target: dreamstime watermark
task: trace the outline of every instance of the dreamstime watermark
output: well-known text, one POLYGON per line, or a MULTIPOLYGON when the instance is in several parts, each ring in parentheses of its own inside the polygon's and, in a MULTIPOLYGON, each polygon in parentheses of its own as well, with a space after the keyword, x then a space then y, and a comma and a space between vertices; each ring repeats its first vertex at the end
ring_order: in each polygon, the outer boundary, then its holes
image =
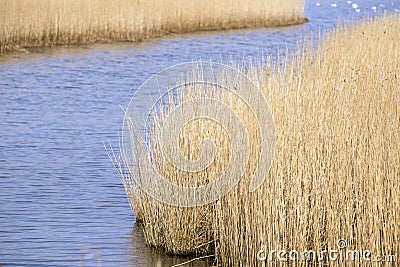
POLYGON ((347 240, 343 239, 339 239, 336 244, 336 248, 332 249, 328 248, 320 250, 309 249, 299 250, 294 249, 290 250, 282 249, 270 249, 267 247, 260 249, 257 254, 257 261, 280 262, 397 262, 397 254, 375 255, 370 249, 353 249, 348 246, 347 240))
POLYGON ((247 167, 250 155, 250 137, 243 121, 235 109, 230 105, 220 99, 221 92, 228 94, 234 94, 250 111, 256 122, 251 127, 258 128, 260 148, 255 168, 249 188, 250 193, 256 190, 264 181, 271 166, 275 151, 275 128, 273 116, 266 100, 257 87, 246 75, 233 67, 222 64, 210 62, 192 62, 176 65, 166 69, 154 75, 140 86, 131 100, 125 114, 122 136, 122 150, 125 164, 134 181, 141 189, 154 198, 164 203, 176 206, 191 207, 205 205, 219 199, 230 191, 242 178, 247 167), (212 140, 205 138, 197 145, 200 149, 200 158, 193 160, 184 156, 179 147, 181 141, 179 137, 184 127, 195 120, 207 120, 217 124, 229 137, 231 151, 228 164, 219 177, 213 177, 212 182, 201 186, 189 186, 185 187, 172 183, 157 170, 154 160, 151 156, 153 143, 151 119, 154 113, 159 113, 160 103, 164 103, 163 107, 168 109, 167 118, 163 118, 160 145, 163 158, 178 170, 186 172, 198 172, 206 170, 212 164, 220 164, 215 160, 216 147, 212 140), (197 97, 179 98, 187 92, 194 90, 201 90, 197 97), (144 151, 145 156, 139 155, 139 151, 144 151))

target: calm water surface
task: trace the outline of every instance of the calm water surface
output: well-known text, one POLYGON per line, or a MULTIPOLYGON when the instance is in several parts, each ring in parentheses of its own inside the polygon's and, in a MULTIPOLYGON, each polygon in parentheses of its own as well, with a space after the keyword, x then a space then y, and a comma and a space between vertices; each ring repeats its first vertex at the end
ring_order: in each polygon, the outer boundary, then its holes
MULTIPOLYGON (((269 54, 276 56, 287 48, 292 49, 298 38, 311 32, 316 37, 319 31, 334 27, 338 20, 355 20, 386 11, 398 13, 400 9, 400 1, 362 1, 356 2, 315 0, 307 2, 306 15, 311 21, 304 25, 269 29, 241 30, 174 36, 138 44, 95 45, 77 48, 53 48, 27 55, 8 55, 0 58, 0 265, 9 266, 170 266, 185 260, 167 256, 146 246, 128 204, 122 184, 115 173, 104 149, 103 142, 109 142, 116 147, 123 116, 122 107, 126 107, 136 88, 153 74, 174 64, 201 59, 227 62, 230 58, 247 60, 269 54)), ((198 262, 190 266, 211 266, 206 262, 198 262)))

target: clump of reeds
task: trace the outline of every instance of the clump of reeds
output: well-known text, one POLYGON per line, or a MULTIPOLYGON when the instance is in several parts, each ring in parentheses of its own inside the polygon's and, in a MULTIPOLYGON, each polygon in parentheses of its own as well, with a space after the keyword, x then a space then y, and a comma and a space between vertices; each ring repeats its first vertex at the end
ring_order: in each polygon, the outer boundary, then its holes
MULTIPOLYGON (((295 54, 287 57, 284 62, 268 63, 261 68, 250 66, 248 73, 255 83, 259 84, 272 109, 276 124, 276 153, 273 165, 263 185, 253 193, 249 192, 248 184, 257 162, 252 162, 259 150, 258 134, 252 117, 246 108, 231 100, 226 102, 241 118, 249 131, 249 138, 253 153, 244 177, 235 189, 221 199, 212 204, 195 208, 173 207, 159 202, 151 198, 137 188, 129 175, 123 177, 131 205, 142 222, 146 240, 152 245, 165 248, 168 252, 177 253, 214 254, 217 266, 256 266, 273 265, 277 262, 261 262, 257 260, 257 253, 260 249, 311 250, 337 249, 337 240, 347 239, 349 249, 370 250, 375 255, 400 254, 400 201, 400 78, 400 17, 378 17, 355 26, 342 26, 327 34, 314 51, 312 44, 306 45, 295 54)), ((218 176, 229 158, 225 155, 230 153, 221 129, 209 123, 199 121, 186 128, 181 137, 181 149, 189 159, 198 157, 198 148, 186 140, 198 142, 205 135, 214 137, 222 152, 221 157, 208 172, 199 174, 185 174, 164 163, 164 159, 157 154, 160 138, 157 126, 153 128, 154 162, 165 175, 179 184, 208 182, 218 176)), ((325 257, 320 263, 341 266, 352 266, 355 262, 330 262, 325 257)), ((160 126, 166 118, 157 115, 152 122, 160 126)), ((317 265, 317 261, 292 263, 296 265, 317 265)), ((221 102, 232 97, 221 94, 221 102)), ((194 96, 192 92, 184 95, 187 100, 194 96)), ((370 262, 364 261, 359 264, 368 266, 370 262)))
MULTIPOLYGON (((244 144, 230 144, 230 135, 239 133, 227 132, 225 127, 211 118, 207 119, 200 116, 200 110, 193 108, 190 112, 194 118, 200 118, 188 122, 182 129, 178 138, 179 147, 175 152, 190 160, 197 160, 203 152, 200 147, 201 141, 205 138, 209 139, 216 145, 214 163, 207 168, 196 172, 187 172, 170 163, 163 153, 161 146, 166 134, 162 130, 170 111, 183 102, 198 100, 206 101, 211 99, 220 101, 231 108, 243 124, 251 138, 249 138, 249 156, 253 158, 258 157, 260 142, 258 128, 252 126, 258 123, 250 109, 239 96, 234 93, 216 88, 207 84, 190 84, 168 95, 166 103, 161 102, 156 105, 156 112, 151 114, 150 127, 150 149, 145 147, 140 141, 140 133, 135 130, 134 121, 130 127, 131 141, 134 162, 131 162, 130 155, 123 153, 123 165, 119 165, 120 170, 131 206, 135 212, 137 220, 142 224, 147 242, 151 245, 164 248, 168 253, 185 255, 192 254, 196 255, 213 254, 218 240, 214 233, 214 227, 217 210, 214 203, 197 207, 176 207, 165 204, 153 198, 141 190, 137 180, 140 175, 149 175, 148 179, 152 179, 153 174, 148 165, 143 163, 150 155, 152 159, 152 167, 167 180, 182 187, 207 185, 220 177, 229 163, 230 155, 233 151, 239 151, 244 144), (134 169, 127 167, 133 163, 134 169), (178 94, 178 101, 175 100, 178 94)), ((253 172, 256 166, 254 161, 250 160, 248 163, 244 162, 246 176, 253 172)), ((201 80, 200 73, 196 73, 192 80, 201 80)), ((176 138, 171 136, 166 139, 176 138)))
POLYGON ((0 0, 0 54, 9 51, 30 47, 58 45, 81 44, 109 41, 137 41, 172 33, 180 33, 197 31, 278 25, 302 23, 305 19, 303 14, 304 0, 294 0, 286 1, 270 0, 242 1, 238 0, 228 1, 205 0, 200 2, 185 0, 166 1, 122 0, 115 1, 97 0, 90 1, 56 0, 0 0))

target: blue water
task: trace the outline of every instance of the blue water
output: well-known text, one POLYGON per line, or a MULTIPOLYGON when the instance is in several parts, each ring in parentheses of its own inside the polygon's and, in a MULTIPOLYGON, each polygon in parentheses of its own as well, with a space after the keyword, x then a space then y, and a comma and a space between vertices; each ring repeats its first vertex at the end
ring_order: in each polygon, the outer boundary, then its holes
MULTIPOLYGON (((313 1, 306 4, 306 15, 311 21, 304 25, 266 29, 253 29, 178 35, 137 44, 113 44, 68 48, 48 48, 28 54, 14 54, 0 57, 0 262, 4 266, 170 266, 185 260, 167 256, 146 246, 127 201, 123 187, 111 164, 103 145, 108 142, 118 148, 118 133, 122 126, 123 114, 121 107, 126 107, 136 88, 153 74, 174 64, 200 59, 220 61, 256 59, 270 55, 274 57, 294 48, 298 39, 310 33, 317 39, 318 32, 335 27, 338 21, 356 20, 384 12, 400 13, 400 1, 363 1, 354 6, 346 1, 313 1)), ((196 262, 193 266, 210 266, 205 262, 196 262)))

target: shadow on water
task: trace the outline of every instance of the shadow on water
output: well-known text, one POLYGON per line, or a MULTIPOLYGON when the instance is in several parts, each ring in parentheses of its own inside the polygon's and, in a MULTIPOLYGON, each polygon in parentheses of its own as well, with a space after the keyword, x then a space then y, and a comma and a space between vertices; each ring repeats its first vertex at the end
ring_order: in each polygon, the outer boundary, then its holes
MULTIPOLYGON (((142 231, 139 223, 135 223, 132 228, 131 235, 131 240, 129 254, 130 266, 134 267, 135 266, 163 267, 168 267, 183 263, 191 260, 195 258, 195 256, 191 257, 181 257, 166 255, 164 251, 160 249, 153 248, 146 245, 142 231)), ((211 260, 199 259, 182 266, 189 267, 209 267, 213 265, 213 261, 211 260)))

